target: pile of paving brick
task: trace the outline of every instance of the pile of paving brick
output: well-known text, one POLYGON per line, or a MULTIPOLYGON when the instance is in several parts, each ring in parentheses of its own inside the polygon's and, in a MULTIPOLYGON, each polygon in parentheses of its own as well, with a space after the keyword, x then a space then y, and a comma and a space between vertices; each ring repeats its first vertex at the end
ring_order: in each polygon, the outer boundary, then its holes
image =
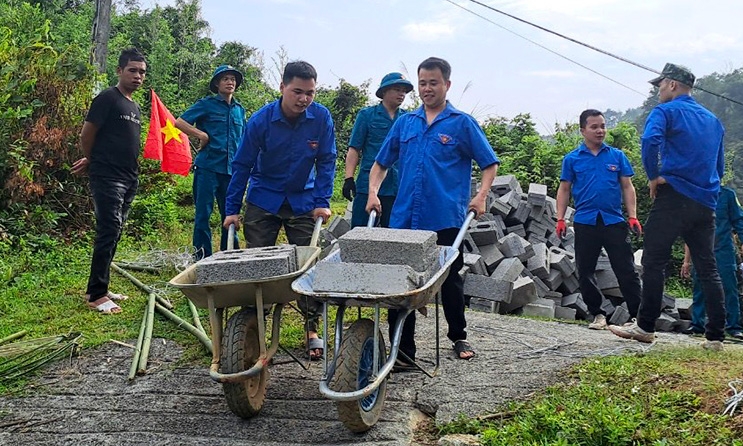
POLYGON ((199 284, 218 283, 222 282, 255 280, 288 274, 295 272, 299 269, 296 249, 296 245, 280 245, 267 247, 214 252, 212 256, 204 258, 195 264, 195 282, 199 284))
POLYGON ((347 223, 340 223, 341 219, 336 219, 322 235, 325 240, 335 237, 332 231, 339 233, 338 226, 343 225, 343 234, 337 238, 340 262, 320 261, 315 268, 315 275, 312 286, 315 292, 332 292, 388 295, 405 293, 422 287, 439 268, 437 241, 437 234, 431 231, 357 227, 351 230, 346 227, 347 223))
MULTIPOLYGON (((464 292, 473 310, 506 314, 511 313, 570 320, 592 318, 580 293, 575 261, 573 228, 569 226, 567 235, 561 240, 555 233, 556 221, 556 200, 548 195, 546 185, 532 183, 525 193, 514 176, 507 175, 494 178, 486 203, 487 212, 471 224, 463 243, 465 266, 460 272, 464 279, 464 292)), ((602 306, 611 324, 622 324, 629 321, 629 313, 607 255, 602 251, 597 263, 596 274, 597 285, 605 296, 602 306)), ((676 299, 666 295, 663 300, 663 311, 655 328, 662 331, 681 330, 689 326, 691 299, 676 299)), ((345 218, 335 218, 320 235, 327 252, 338 245, 334 242, 350 230, 351 206, 349 202, 345 218)), ((640 269, 641 250, 635 253, 635 267, 640 269)), ((575 211, 568 206, 565 219, 570 222, 575 211)), ((478 185, 472 184, 473 194, 478 185)))

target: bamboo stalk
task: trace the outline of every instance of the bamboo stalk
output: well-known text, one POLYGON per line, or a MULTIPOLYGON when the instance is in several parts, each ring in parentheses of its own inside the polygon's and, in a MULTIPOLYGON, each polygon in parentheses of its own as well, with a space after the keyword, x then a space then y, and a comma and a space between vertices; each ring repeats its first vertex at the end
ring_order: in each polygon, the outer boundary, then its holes
POLYGON ((140 265, 136 264, 127 262, 117 262, 117 265, 122 268, 134 271, 153 273, 160 273, 162 268, 151 266, 140 265))
POLYGON ((197 309, 193 303, 190 299, 187 299, 189 307, 191 311, 194 321, 194 323, 195 327, 205 334, 206 334, 205 330, 200 320, 200 317, 197 309))
MULTIPOLYGON (((127 278, 136 286, 148 294, 155 294, 154 290, 140 281, 135 277, 123 269, 115 263, 111 262, 111 268, 118 273, 127 278)), ((174 306, 169 302, 160 296, 156 296, 157 301, 166 308, 172 310, 174 306)))
POLYGON ((22 331, 15 333, 1 339, 0 340, 0 345, 10 342, 16 339, 18 339, 26 335, 27 334, 27 330, 22 330, 22 331))
POLYGON ((213 353, 213 349, 211 341, 208 336, 204 333, 200 331, 195 327, 182 319, 181 318, 158 303, 156 303, 155 308, 162 313, 166 317, 198 338, 201 343, 205 346, 210 353, 213 353))
POLYGON ((138 367, 139 362, 142 349, 142 345, 144 337, 145 329, 147 322, 149 313, 147 307, 144 312, 135 349, 133 356, 132 362, 128 376, 128 380, 132 380, 135 378, 138 367))
POLYGON ((148 298, 147 315, 147 320, 143 342, 138 365, 138 373, 143 374, 146 372, 147 365, 151 344, 154 321, 154 316, 156 301, 156 296, 154 293, 150 293, 148 298))

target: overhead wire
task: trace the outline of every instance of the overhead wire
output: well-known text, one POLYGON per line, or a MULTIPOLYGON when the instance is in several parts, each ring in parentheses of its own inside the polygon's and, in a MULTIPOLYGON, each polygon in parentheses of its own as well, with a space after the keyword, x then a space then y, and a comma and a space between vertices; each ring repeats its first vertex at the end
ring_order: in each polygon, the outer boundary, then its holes
MULTIPOLYGON (((467 0, 492 11, 556 36, 618 60, 661 76, 662 72, 618 55, 570 37, 550 29, 508 13, 477 0, 467 0)), ((637 91, 596 71, 574 61, 562 55, 524 37, 456 3, 452 0, 444 0, 471 13, 497 26, 545 49, 602 77, 631 90, 637 92, 637 91)), ((743 102, 695 85, 694 89, 698 90, 727 101, 743 106, 743 102)))

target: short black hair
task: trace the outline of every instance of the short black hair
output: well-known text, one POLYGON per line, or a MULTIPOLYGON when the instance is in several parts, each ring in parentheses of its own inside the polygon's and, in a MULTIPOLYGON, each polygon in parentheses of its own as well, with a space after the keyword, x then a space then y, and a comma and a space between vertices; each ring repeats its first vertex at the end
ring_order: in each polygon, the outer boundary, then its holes
POLYGON ((429 57, 419 64, 417 71, 419 73, 421 69, 431 70, 438 69, 440 70, 445 81, 447 81, 450 79, 451 71, 451 67, 449 63, 445 60, 441 58, 435 57, 429 57))
POLYGON ((296 77, 307 80, 317 80, 317 73, 314 67, 309 63, 301 60, 287 63, 282 76, 282 81, 284 85, 288 84, 296 77))
POLYGON ((146 62, 144 55, 141 54, 138 49, 134 47, 122 50, 118 60, 118 67, 122 69, 126 67, 130 61, 139 62, 146 62))
POLYGON ((590 117, 601 116, 604 114, 600 111, 595 109, 587 109, 580 114, 579 121, 579 125, 581 129, 585 128, 587 123, 587 119, 590 117))

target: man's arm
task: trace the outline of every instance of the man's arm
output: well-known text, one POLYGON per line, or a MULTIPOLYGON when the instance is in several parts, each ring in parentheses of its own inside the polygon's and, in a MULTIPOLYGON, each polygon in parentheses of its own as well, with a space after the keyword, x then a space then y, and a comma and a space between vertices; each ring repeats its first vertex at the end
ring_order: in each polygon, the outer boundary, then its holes
POLYGON ((314 219, 321 218, 326 221, 331 217, 330 205, 330 201, 333 191, 333 186, 335 171, 335 166, 337 155, 335 140, 334 127, 332 119, 328 111, 325 125, 325 129, 320 138, 318 152, 316 157, 315 166, 317 174, 316 176, 313 196, 314 200, 314 208, 313 215, 314 219))
POLYGON ((562 180, 559 185, 556 197, 556 212, 557 220, 564 220, 571 194, 572 183, 568 181, 562 180))
POLYGON ((646 121, 645 129, 642 136, 641 148, 641 155, 643 166, 647 174, 649 181, 649 189, 651 199, 655 199, 657 187, 660 184, 665 184, 665 179, 659 176, 659 155, 663 148, 666 142, 666 130, 667 122, 664 112, 655 107, 651 112, 646 121))
POLYGON ((477 218, 486 212, 486 201, 490 188, 497 173, 498 163, 495 163, 482 170, 481 186, 478 191, 469 204, 468 210, 475 210, 477 218))
POLYGON ((88 168, 93 146, 98 129, 97 126, 89 121, 85 121, 82 128, 80 136, 80 146, 83 153, 83 158, 77 160, 72 164, 71 172, 75 175, 82 175, 86 173, 88 168))
POLYGON ((684 243, 684 257, 680 273, 682 277, 686 278, 690 278, 691 258, 691 254, 688 246, 684 243))
POLYGON ((381 214, 382 210, 381 207, 381 203, 378 197, 378 193, 381 185, 387 174, 388 169, 377 162, 375 162, 371 170, 369 180, 369 191, 367 204, 365 209, 368 214, 374 209, 377 213, 378 218, 381 214))
POLYGON ((636 192, 630 177, 622 176, 620 180, 624 205, 628 214, 628 218, 632 219, 637 217, 636 212, 636 192))
POLYGON ((200 142, 200 149, 203 149, 207 145, 209 141, 209 137, 207 133, 190 124, 184 120, 180 117, 176 120, 175 127, 177 128, 191 137, 197 138, 200 142))
POLYGON ((354 147, 348 147, 348 148, 345 160, 345 178, 353 178, 360 160, 359 150, 354 147))

